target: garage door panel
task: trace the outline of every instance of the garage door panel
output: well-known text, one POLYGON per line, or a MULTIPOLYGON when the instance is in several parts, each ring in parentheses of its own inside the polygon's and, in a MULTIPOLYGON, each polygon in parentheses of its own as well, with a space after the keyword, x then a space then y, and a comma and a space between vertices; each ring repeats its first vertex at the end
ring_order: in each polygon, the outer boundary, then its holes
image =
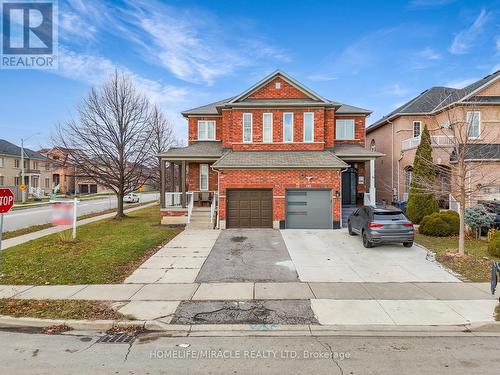
POLYGON ((249 228, 272 227, 272 190, 247 190, 229 189, 227 195, 227 228, 245 227, 249 228))
POLYGON ((331 203, 331 190, 288 190, 286 193, 286 228, 305 229, 325 229, 332 228, 331 203))

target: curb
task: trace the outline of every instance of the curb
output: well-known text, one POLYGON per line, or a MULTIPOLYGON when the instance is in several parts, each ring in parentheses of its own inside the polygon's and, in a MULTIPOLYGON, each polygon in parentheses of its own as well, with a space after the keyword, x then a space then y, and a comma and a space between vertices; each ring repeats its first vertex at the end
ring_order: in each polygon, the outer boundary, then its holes
POLYGON ((480 322, 463 325, 437 326, 406 326, 384 325, 291 325, 265 324, 239 324, 183 325, 169 324, 160 320, 97 320, 93 321, 83 320, 47 319, 20 317, 22 318, 0 315, 0 328, 41 328, 64 324, 77 331, 105 331, 113 327, 127 327, 141 325, 150 333, 163 334, 174 337, 178 336, 189 337, 222 336, 228 337, 245 336, 333 336, 346 335, 369 336, 438 336, 482 334, 493 335, 500 335, 500 322, 480 322))

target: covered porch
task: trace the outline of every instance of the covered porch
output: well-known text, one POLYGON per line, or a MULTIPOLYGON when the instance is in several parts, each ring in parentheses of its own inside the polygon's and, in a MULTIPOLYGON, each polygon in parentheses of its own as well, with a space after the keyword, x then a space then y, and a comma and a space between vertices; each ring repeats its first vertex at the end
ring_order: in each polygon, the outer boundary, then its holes
POLYGON ((358 207, 365 205, 376 205, 375 168, 375 159, 384 155, 374 150, 368 150, 357 144, 340 144, 334 146, 333 153, 350 166, 342 171, 342 226, 346 225, 348 216, 358 207))
POLYGON ((222 154, 222 149, 219 142, 199 142, 186 147, 171 149, 165 153, 158 155, 160 166, 160 211, 162 224, 176 225, 189 224, 196 220, 201 221, 206 221, 210 224, 215 223, 216 219, 218 199, 218 188, 217 173, 210 167, 222 154))

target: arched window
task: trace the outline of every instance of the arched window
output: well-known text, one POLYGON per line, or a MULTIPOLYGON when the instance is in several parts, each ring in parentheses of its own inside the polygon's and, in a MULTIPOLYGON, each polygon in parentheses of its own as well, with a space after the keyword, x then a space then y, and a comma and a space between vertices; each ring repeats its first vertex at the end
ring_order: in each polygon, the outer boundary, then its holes
POLYGON ((405 193, 409 193, 410 189, 410 186, 412 178, 413 168, 410 166, 409 166, 405 168, 405 178, 404 191, 405 193))
POLYGON ((372 151, 376 151, 376 144, 374 139, 373 139, 370 144, 370 150, 372 151))

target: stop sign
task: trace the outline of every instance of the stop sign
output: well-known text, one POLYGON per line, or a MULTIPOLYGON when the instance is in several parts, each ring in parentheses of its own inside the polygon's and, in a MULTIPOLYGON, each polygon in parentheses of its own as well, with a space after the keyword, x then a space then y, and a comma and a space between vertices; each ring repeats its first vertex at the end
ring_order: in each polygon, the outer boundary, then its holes
POLYGON ((14 203, 14 195, 10 189, 6 188, 0 188, 0 213, 6 213, 13 207, 14 203))

